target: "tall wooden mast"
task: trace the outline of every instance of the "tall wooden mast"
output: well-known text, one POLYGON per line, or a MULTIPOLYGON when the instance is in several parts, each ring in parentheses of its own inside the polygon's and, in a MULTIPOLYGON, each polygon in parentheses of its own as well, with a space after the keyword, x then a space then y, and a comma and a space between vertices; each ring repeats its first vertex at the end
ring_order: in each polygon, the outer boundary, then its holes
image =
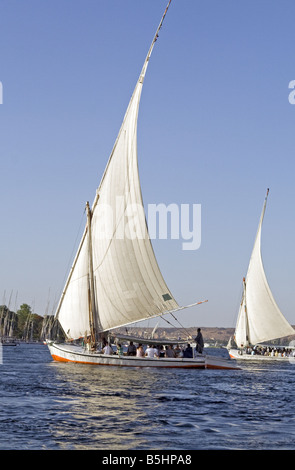
POLYGON ((94 281, 93 264, 92 243, 91 224, 92 214, 88 200, 86 206, 87 217, 88 249, 89 271, 88 275, 89 285, 89 320, 91 336, 91 348, 94 349, 96 348, 97 338, 97 330, 96 326, 97 322, 97 311, 95 297, 94 281))

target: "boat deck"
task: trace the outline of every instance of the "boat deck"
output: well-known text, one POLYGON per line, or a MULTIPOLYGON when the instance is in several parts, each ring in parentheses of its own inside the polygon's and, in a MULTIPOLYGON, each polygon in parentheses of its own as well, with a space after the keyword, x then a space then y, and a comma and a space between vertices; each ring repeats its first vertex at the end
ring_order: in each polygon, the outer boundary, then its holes
POLYGON ((200 355, 194 358, 171 358, 143 357, 119 355, 115 354, 111 355, 87 351, 83 347, 71 344, 66 344, 48 343, 49 350, 54 360, 61 362, 69 362, 86 364, 112 366, 135 367, 181 368, 192 369, 239 369, 233 360, 214 356, 200 355))

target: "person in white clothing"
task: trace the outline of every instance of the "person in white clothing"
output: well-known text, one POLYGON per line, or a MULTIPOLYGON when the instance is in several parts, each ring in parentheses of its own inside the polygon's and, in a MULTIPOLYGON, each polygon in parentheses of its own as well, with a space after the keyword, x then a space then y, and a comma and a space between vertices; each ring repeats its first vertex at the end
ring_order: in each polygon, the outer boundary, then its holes
POLYGON ((154 347, 156 346, 148 346, 145 352, 145 356, 148 357, 158 357, 158 350, 154 347))
POLYGON ((103 351, 104 354, 109 354, 109 355, 113 354, 113 352, 112 348, 107 341, 105 348, 104 346, 103 351))

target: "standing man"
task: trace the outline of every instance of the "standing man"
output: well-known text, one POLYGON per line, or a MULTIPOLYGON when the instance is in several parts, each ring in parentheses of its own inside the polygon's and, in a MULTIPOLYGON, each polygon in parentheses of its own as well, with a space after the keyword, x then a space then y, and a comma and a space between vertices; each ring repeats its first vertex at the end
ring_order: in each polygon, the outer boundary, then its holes
POLYGON ((196 338, 195 337, 196 347, 196 351, 201 354, 203 352, 204 344, 202 333, 200 328, 198 328, 197 333, 198 331, 196 338))

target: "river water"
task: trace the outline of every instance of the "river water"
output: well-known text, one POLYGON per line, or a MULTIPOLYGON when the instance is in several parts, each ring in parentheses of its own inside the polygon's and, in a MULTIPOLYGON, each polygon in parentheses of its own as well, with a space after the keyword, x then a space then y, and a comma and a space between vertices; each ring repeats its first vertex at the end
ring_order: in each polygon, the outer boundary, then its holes
POLYGON ((287 360, 283 363, 242 363, 242 370, 217 371, 206 370, 133 369, 60 363, 53 362, 46 345, 22 344, 14 347, 4 347, 0 375, 0 450, 7 450, 132 450, 195 450, 199 449, 284 450, 295 449, 295 402, 294 398, 295 366, 287 360))

